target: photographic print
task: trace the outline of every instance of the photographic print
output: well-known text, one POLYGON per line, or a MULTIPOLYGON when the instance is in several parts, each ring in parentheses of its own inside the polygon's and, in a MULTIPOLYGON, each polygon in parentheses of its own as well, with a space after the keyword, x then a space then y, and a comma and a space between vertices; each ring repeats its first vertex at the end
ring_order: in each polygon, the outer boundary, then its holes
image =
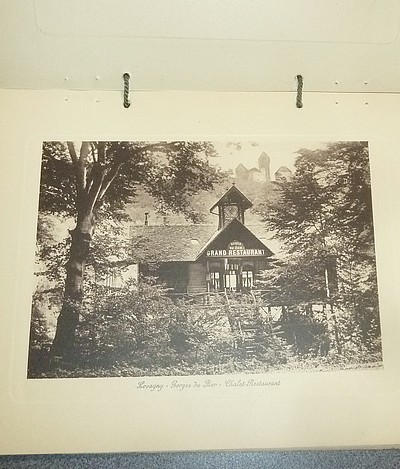
POLYGON ((43 141, 37 231, 35 277, 32 305, 27 377, 39 378, 174 376, 345 370, 379 368, 383 367, 375 253, 368 141, 243 141, 43 141))

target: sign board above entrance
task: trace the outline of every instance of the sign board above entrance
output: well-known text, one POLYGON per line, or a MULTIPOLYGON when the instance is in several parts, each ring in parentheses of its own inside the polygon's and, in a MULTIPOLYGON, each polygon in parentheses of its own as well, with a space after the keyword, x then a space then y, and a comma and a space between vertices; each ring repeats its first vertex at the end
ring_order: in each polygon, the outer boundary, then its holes
POLYGON ((261 256, 265 256, 265 249, 246 249, 224 249, 210 250, 206 251, 206 256, 209 257, 248 257, 261 256))

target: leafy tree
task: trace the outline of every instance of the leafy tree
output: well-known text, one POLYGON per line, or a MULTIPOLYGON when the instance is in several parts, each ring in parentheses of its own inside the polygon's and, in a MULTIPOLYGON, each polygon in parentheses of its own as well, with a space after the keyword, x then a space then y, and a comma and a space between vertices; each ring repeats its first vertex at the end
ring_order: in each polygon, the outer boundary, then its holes
POLYGON ((73 352, 75 334, 84 295, 84 285, 85 269, 88 261, 95 228, 100 220, 109 219, 117 220, 125 218, 124 209, 125 205, 133 201, 138 187, 140 186, 159 201, 160 209, 186 213, 190 216, 190 196, 201 190, 211 189, 213 185, 221 180, 223 175, 219 170, 208 163, 208 157, 214 155, 214 150, 210 142, 113 142, 97 141, 95 142, 82 142, 79 146, 71 142, 44 142, 43 149, 41 187, 39 205, 40 212, 56 214, 66 217, 73 217, 76 223, 75 228, 69 231, 70 237, 66 270, 63 305, 58 317, 56 335, 53 342, 53 353, 58 356, 67 356, 73 352))
MULTIPOLYGON (((301 302, 324 301, 331 306, 331 314, 335 303, 340 309, 351 313, 355 324, 360 328, 366 341, 371 325, 378 323, 377 293, 375 263, 371 192, 367 142, 336 142, 314 151, 303 149, 299 150, 295 163, 295 172, 292 180, 281 183, 279 197, 271 202, 266 201, 260 211, 267 225, 284 244, 286 256, 281 265, 265 274, 273 284, 280 287, 282 300, 288 304, 301 302)), ((340 330, 335 322, 335 338, 339 352, 341 339, 340 330)))

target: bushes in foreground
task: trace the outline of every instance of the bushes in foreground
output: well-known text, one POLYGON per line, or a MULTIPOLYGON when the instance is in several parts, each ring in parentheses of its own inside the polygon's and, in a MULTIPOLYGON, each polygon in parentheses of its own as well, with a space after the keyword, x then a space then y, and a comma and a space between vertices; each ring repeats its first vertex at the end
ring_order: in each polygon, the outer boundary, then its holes
MULTIPOLYGON (((98 370, 99 374, 117 375, 121 373, 138 374, 144 373, 157 374, 195 374, 197 369, 200 374, 219 372, 223 369, 231 370, 247 368, 246 361, 238 333, 232 325, 226 310, 226 303, 217 301, 211 306, 193 305, 184 300, 172 301, 164 290, 151 282, 142 282, 134 288, 127 287, 122 289, 96 288, 96 296, 87 296, 76 335, 75 356, 68 361, 51 363, 49 348, 44 346, 48 341, 38 329, 39 321, 32 322, 32 336, 43 338, 31 342, 30 353, 29 376, 38 376, 61 367, 73 374, 74 370, 98 370)), ((274 365, 282 361, 286 361, 286 349, 279 340, 267 334, 259 334, 257 359, 262 363, 274 365)))
MULTIPOLYGON (((381 363, 380 347, 373 348, 364 346, 356 335, 352 340, 342 341, 342 353, 338 354, 334 348, 316 353, 315 343, 309 343, 298 333, 295 340, 282 340, 274 334, 272 324, 264 317, 260 317, 256 307, 252 309, 241 304, 236 305, 242 312, 242 322, 258 323, 259 327, 254 344, 254 354, 246 355, 243 338, 239 333, 236 320, 228 310, 226 303, 218 300, 207 306, 191 304, 184 300, 172 301, 166 291, 149 281, 121 289, 97 288, 94 295, 86 297, 81 319, 76 336, 75 356, 68 361, 59 362, 51 358, 48 332, 37 305, 32 316, 28 377, 127 376, 185 375, 248 373, 262 373, 274 370, 314 370, 345 369, 351 367, 363 367, 381 363)), ((300 328, 306 338, 305 330, 316 340, 327 335, 314 327, 300 328)))

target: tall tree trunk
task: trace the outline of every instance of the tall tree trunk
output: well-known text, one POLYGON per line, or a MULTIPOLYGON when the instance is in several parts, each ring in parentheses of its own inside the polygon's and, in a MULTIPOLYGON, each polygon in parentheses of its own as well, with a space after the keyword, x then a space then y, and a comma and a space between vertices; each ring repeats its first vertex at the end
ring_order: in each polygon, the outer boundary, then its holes
POLYGON ((69 259, 66 266, 67 271, 63 303, 57 322, 56 334, 52 346, 52 353, 54 357, 60 357, 67 359, 73 356, 75 344, 75 335, 78 324, 83 298, 83 286, 85 267, 94 228, 94 217, 92 213, 86 213, 78 216, 77 224, 74 230, 70 231, 71 238, 71 242, 69 259))
POLYGON ((89 172, 88 160, 91 147, 90 142, 83 142, 78 155, 73 142, 66 142, 74 169, 77 197, 76 201, 77 215, 77 223, 75 229, 70 231, 71 239, 70 253, 66 268, 67 272, 65 286, 63 304, 57 322, 56 334, 53 342, 52 351, 53 355, 67 359, 73 356, 75 343, 75 333, 78 325, 84 294, 83 288, 85 267, 95 224, 95 213, 101 205, 103 197, 116 177, 123 162, 123 158, 116 158, 112 164, 107 166, 105 162, 105 154, 106 150, 104 142, 99 142, 97 146, 97 160, 92 152, 92 165, 89 172))

